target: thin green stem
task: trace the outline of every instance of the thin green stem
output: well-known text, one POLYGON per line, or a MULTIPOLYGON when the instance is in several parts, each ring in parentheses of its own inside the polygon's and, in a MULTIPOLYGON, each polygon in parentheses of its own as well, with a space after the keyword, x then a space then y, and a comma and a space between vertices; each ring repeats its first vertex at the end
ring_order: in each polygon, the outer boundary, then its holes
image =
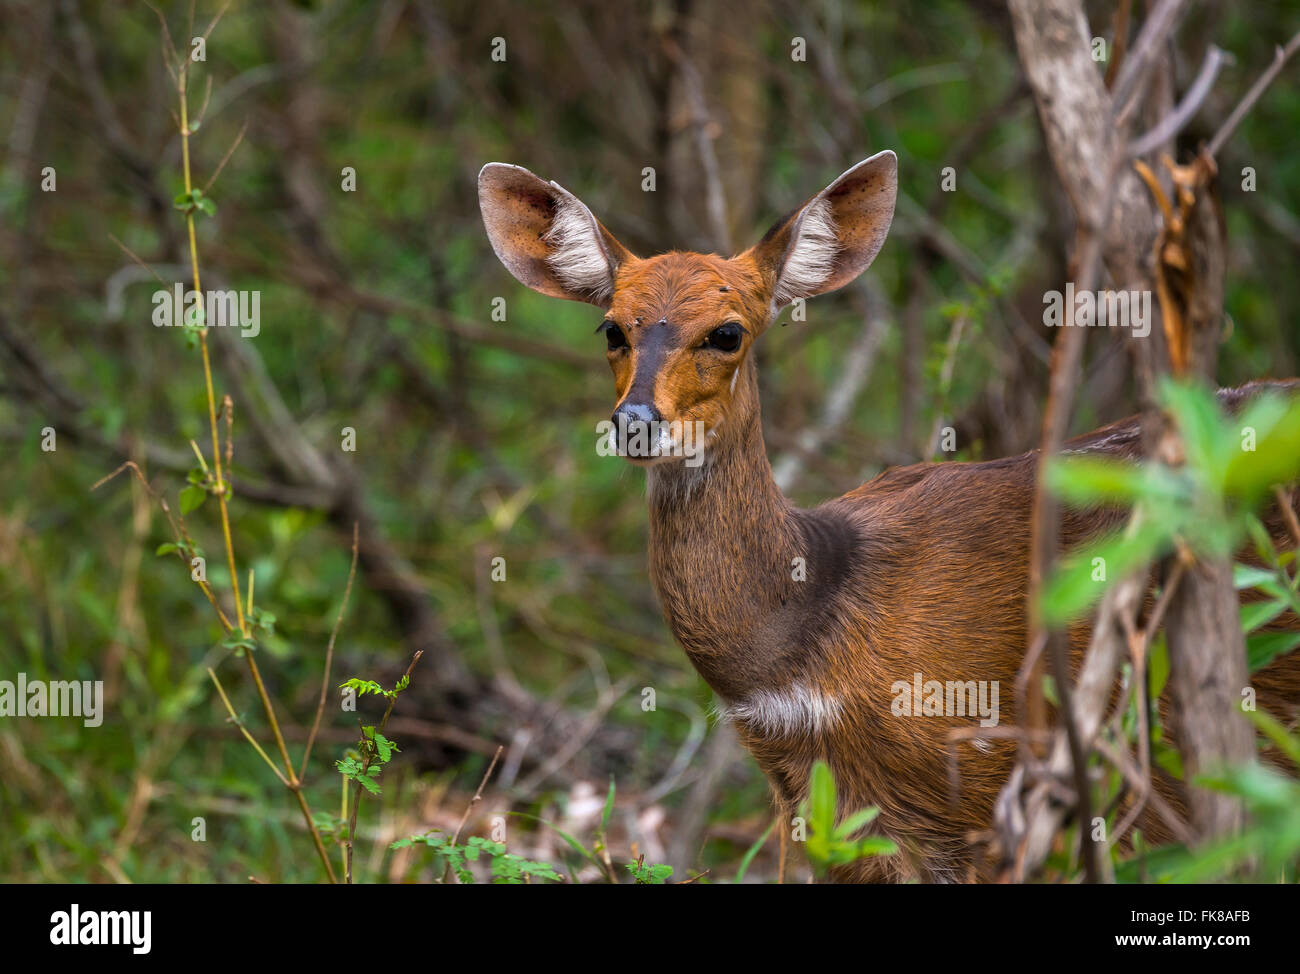
MULTIPOLYGON (((229 488, 224 475, 218 425, 217 410, 207 336, 208 324, 205 318, 198 331, 207 398, 208 414, 216 485, 213 491, 217 497, 238 628, 242 637, 249 635, 239 584, 228 510, 229 488)), ((252 651, 245 649, 244 655, 284 764, 285 775, 277 771, 277 776, 295 796, 316 849, 331 883, 337 883, 335 873, 288 753, 280 727, 252 651)), ((187 100, 188 65, 182 65, 177 75, 184 188, 188 199, 193 189, 189 143, 190 133, 187 100)), ((197 248, 194 207, 190 206, 185 213, 194 292, 201 308, 203 303, 197 248)), ((241 724, 240 729, 269 763, 269 759, 241 724)), ((226 456, 229 461, 232 443, 228 442, 226 456)), ((226 699, 227 710, 234 713, 226 699)))

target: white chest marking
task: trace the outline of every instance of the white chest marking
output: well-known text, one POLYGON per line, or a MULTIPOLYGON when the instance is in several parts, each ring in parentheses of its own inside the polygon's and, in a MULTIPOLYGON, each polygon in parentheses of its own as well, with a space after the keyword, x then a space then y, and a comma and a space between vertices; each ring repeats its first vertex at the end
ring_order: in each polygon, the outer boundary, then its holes
POLYGON ((720 715, 735 722, 744 724, 748 730, 765 735, 817 735, 832 728, 842 715, 843 705, 837 698, 797 682, 779 690, 757 690, 738 700, 727 704, 720 709, 720 715))

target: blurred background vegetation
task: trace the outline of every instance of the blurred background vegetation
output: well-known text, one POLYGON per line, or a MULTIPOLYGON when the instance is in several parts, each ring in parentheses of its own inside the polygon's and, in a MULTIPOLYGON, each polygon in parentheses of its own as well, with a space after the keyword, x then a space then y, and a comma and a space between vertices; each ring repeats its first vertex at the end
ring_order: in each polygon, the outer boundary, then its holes
MULTIPOLYGON (((1036 445, 1052 332, 1041 324, 1044 291, 1063 286, 1073 230, 1017 60, 1005 8, 991 0, 914 3, 687 0, 638 4, 433 0, 232 3, 194 69, 190 111, 207 104, 190 146, 200 187, 244 134, 210 191, 218 210, 197 225, 205 285, 261 292, 261 333, 254 338, 213 330, 216 391, 234 399, 234 547, 278 627, 259 658, 296 755, 314 716, 326 643, 346 587, 353 523, 361 529, 361 566, 340 635, 333 684, 357 675, 392 684, 417 648, 427 651, 388 729, 402 746, 363 822, 360 879, 419 878, 412 859, 386 842, 434 826, 453 829, 498 743, 507 749, 471 828, 511 808, 590 834, 613 776, 619 785, 609 840, 623 854, 727 879, 772 820, 766 784, 711 715, 712 698, 663 627, 646 575, 643 473, 595 452, 595 427, 614 403, 594 308, 542 298, 515 284, 491 253, 479 219, 474 177, 486 161, 519 163, 577 193, 633 251, 744 249, 775 220, 861 158, 886 147, 900 154, 900 200, 891 238, 865 280, 808 306, 807 320, 772 329, 759 348, 768 450, 793 499, 807 505, 855 486, 889 465, 929 458, 935 427, 953 425, 962 459, 1004 456, 1036 445), (941 191, 943 168, 954 167, 956 191, 941 191), (491 581, 495 557, 505 558, 507 580, 491 581), (491 319, 493 299, 506 299, 506 321, 491 319)), ((201 363, 183 331, 151 324, 153 281, 127 248, 170 283, 188 278, 174 87, 161 58, 159 18, 143 2, 7 0, 0 7, 0 428, 0 678, 104 680, 105 722, 0 719, 0 878, 9 881, 316 881, 321 875, 295 808, 229 722, 204 670, 215 665, 255 734, 270 745, 246 672, 227 658, 211 608, 174 560, 153 556, 169 535, 160 511, 128 476, 89 488, 129 457, 172 502, 208 433, 201 363), (191 840, 195 817, 206 819, 206 842, 191 840), (57 450, 41 449, 44 428, 56 430, 57 450)), ((1276 83, 1219 157, 1230 251, 1221 383, 1297 372, 1300 232, 1300 93, 1291 71, 1276 83)), ((1207 139, 1300 20, 1300 2, 1197 5, 1176 35, 1176 88, 1186 87, 1211 42, 1236 56, 1179 146, 1207 139)), ((1101 329, 1090 335, 1079 430, 1134 411, 1133 381, 1123 339, 1101 329)), ((313 808, 338 810, 336 760, 356 737, 355 719, 330 703, 307 781, 313 808)), ((188 517, 218 591, 229 588, 214 503, 188 517)), ((518 818, 510 848, 558 861, 564 843, 518 818)), ((160 5, 178 47, 189 49, 188 2, 160 5)), ((1090 3, 1092 32, 1109 40, 1113 3, 1090 3)), ((775 840, 758 854, 750 879, 775 873, 775 840)), ((219 5, 201 0, 195 23, 206 26, 219 5)))

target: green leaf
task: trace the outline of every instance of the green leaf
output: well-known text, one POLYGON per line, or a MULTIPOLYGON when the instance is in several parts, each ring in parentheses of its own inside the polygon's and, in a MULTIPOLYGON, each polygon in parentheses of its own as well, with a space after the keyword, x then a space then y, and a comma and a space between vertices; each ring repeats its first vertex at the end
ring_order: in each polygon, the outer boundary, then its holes
POLYGON ((1287 811, 1292 806, 1300 789, 1294 781, 1261 764, 1249 764, 1227 768, 1217 774, 1204 774, 1196 776, 1195 783, 1216 791, 1240 796, 1258 811, 1261 807, 1287 811))
POLYGON ((514 856, 504 856, 501 860, 511 862, 521 872, 529 876, 552 882, 562 882, 563 878, 553 867, 545 863, 535 862, 514 856))
POLYGON ((586 849, 578 840, 568 833, 549 822, 535 815, 522 812, 510 812, 511 815, 533 820, 550 829, 558 835, 575 851, 581 856, 599 867, 603 866, 595 854, 586 849))
POLYGON ((1234 424, 1232 450, 1225 474, 1225 491, 1252 502, 1277 484, 1291 483, 1300 475, 1300 398, 1292 398, 1290 402, 1273 395, 1263 395, 1250 404, 1234 424), (1239 431, 1248 427, 1255 429, 1255 450, 1242 450, 1239 431))
POLYGON ((1178 750, 1163 743, 1157 743, 1153 745, 1152 757, 1156 764, 1177 779, 1181 780, 1185 778, 1181 755, 1178 750))
POLYGON ((820 760, 815 762, 810 776, 808 806, 808 833, 805 844, 805 852, 816 874, 823 874, 828 866, 835 863, 834 824, 836 805, 836 789, 832 773, 826 763, 820 760))
POLYGON ((1288 605, 1285 601, 1269 600, 1263 600, 1241 604, 1240 609, 1241 630, 1245 633, 1251 633, 1270 622, 1287 609, 1288 605))
POLYGON ((1270 536, 1262 522, 1255 515, 1248 515, 1245 519, 1247 530, 1255 546, 1255 551, 1262 561, 1271 566, 1276 563, 1277 555, 1270 536))
POLYGON ((1257 710, 1244 712, 1247 718, 1281 750, 1296 767, 1300 769, 1300 737, 1290 734, 1283 725, 1266 712, 1257 710))
POLYGON ((856 853, 853 858, 856 859, 868 856, 893 855, 898 852, 898 847, 894 842, 888 839, 877 837, 869 837, 856 842, 856 853))
POLYGON ((1162 693, 1168 678, 1170 670, 1168 647, 1162 630, 1157 636, 1150 651, 1147 665, 1151 699, 1158 699, 1162 693))
POLYGON ((1060 707, 1060 703, 1055 680, 1051 674, 1044 673, 1042 679, 1042 690, 1044 697, 1048 703, 1055 707, 1060 707))
POLYGON ((1269 569, 1238 563, 1234 567, 1234 584, 1237 589, 1257 587, 1262 589, 1273 595, 1281 595, 1280 586, 1275 573, 1269 569))
POLYGON ((256 647, 254 640, 241 634, 238 630, 233 630, 221 641, 220 645, 225 648, 238 651, 253 651, 256 647))
POLYGON ((381 734, 376 733, 374 738, 380 761, 384 763, 388 763, 394 751, 400 751, 400 748, 381 734))
POLYGON ((816 825, 829 833, 834 827, 836 792, 834 780, 828 765, 820 760, 815 762, 811 773, 810 788, 810 818, 816 825))
POLYGON ((1248 668, 1253 673, 1265 667, 1276 658, 1289 652, 1300 645, 1300 632, 1291 632, 1283 631, 1251 634, 1246 637, 1248 668))
POLYGON ((418 843, 422 843, 436 851, 444 849, 449 843, 446 835, 437 830, 416 835, 396 841, 389 846, 393 849, 408 847, 418 843))
POLYGON ((1223 878, 1249 853, 1255 840, 1247 833, 1198 850, 1196 854, 1187 856, 1183 861, 1173 860, 1178 866, 1160 879, 1166 882, 1179 884, 1205 883, 1214 878, 1223 878))
POLYGON ((159 545, 155 552, 156 556, 161 556, 179 551, 181 547, 177 544, 172 542, 167 542, 159 545))
POLYGON ((611 775, 610 785, 606 801, 602 812, 600 829, 602 834, 607 831, 614 807, 615 797, 615 781, 611 775))
POLYGON ((1131 537, 1125 529, 1115 531, 1097 541, 1077 550, 1056 569, 1044 587, 1040 608, 1045 622, 1050 625, 1063 625, 1087 611, 1110 586, 1156 557, 1169 542, 1165 532, 1149 520, 1142 520, 1131 537), (1101 558, 1105 567, 1105 581, 1093 581, 1095 558, 1101 558))
POLYGON ((642 885, 664 885, 673 872, 673 867, 662 864, 658 865, 629 863, 625 866, 633 875, 637 884, 642 885))
POLYGON ((197 207, 208 216, 214 216, 216 211, 216 206, 212 199, 207 197, 203 197, 197 201, 197 207))
POLYGON ((759 851, 765 845, 777 823, 781 819, 774 819, 759 839, 751 845, 742 858, 736 873, 735 883, 742 883, 749 867, 759 851))
POLYGON ((835 837, 840 838, 849 838, 876 818, 879 813, 879 809, 875 807, 868 807, 849 816, 835 831, 835 837))
POLYGON ((1213 393, 1199 385, 1188 383, 1181 383, 1166 379, 1161 383, 1160 398, 1175 420, 1181 435, 1188 465, 1203 475, 1210 486, 1217 492, 1222 490, 1228 457, 1227 453, 1234 445, 1213 393))
POLYGON ((384 696, 386 694, 382 687, 375 681, 364 680, 357 678, 351 678, 340 685, 340 689, 345 688, 350 688, 357 692, 357 696, 363 696, 368 693, 384 696))
POLYGON ((1087 505, 1105 502, 1130 506, 1159 494, 1176 497, 1182 494, 1177 481, 1161 468, 1145 468, 1117 460, 1092 456, 1070 456, 1050 460, 1045 473, 1046 485, 1062 499, 1077 505, 1087 505))
POLYGON ((207 496, 207 492, 201 487, 193 485, 181 489, 179 497, 181 515, 187 515, 202 505, 207 496))

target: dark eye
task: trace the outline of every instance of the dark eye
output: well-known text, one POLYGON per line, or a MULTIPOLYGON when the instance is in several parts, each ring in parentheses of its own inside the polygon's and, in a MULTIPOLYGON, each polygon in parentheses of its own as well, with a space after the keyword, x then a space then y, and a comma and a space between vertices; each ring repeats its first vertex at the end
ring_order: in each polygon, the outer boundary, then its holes
POLYGON ((704 343, 704 347, 716 349, 725 352, 734 352, 740 345, 744 330, 738 323, 730 322, 722 325, 710 332, 704 343))
POLYGON ((621 328, 614 322, 606 320, 601 327, 606 334, 608 350, 613 351, 628 347, 628 343, 625 335, 621 328))

